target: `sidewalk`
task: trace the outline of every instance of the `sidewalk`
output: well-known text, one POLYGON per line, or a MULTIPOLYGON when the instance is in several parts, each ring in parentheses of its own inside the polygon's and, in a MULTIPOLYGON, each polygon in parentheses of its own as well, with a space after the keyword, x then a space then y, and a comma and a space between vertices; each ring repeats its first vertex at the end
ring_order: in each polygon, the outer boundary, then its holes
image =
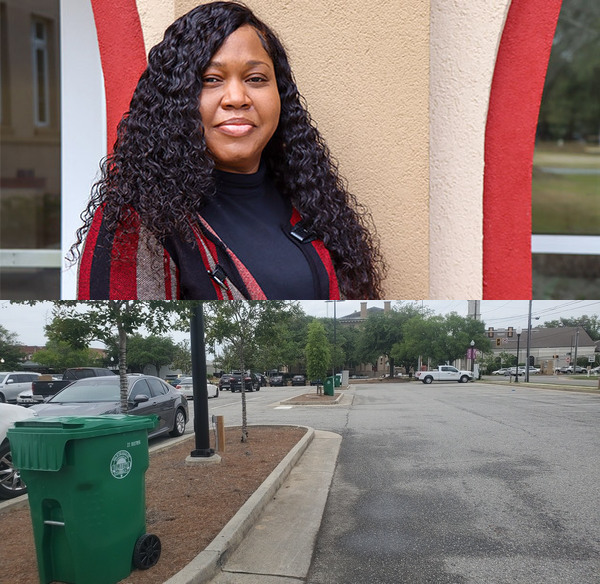
POLYGON ((306 578, 311 562, 313 549, 327 499, 341 442, 341 436, 332 432, 314 431, 314 437, 285 480, 256 518, 239 545, 218 544, 222 534, 227 530, 232 534, 222 539, 235 541, 250 517, 242 515, 234 518, 205 550, 183 570, 168 580, 167 584, 298 584, 306 578), (215 560, 221 571, 211 580, 204 576, 209 572, 207 562, 214 565, 215 560))

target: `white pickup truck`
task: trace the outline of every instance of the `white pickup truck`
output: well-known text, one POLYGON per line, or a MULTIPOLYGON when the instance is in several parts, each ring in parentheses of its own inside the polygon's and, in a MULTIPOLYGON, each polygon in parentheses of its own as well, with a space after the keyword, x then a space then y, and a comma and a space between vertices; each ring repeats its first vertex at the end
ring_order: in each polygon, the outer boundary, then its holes
POLYGON ((471 371, 463 370, 459 370, 452 366, 444 365, 438 367, 437 370, 421 371, 416 372, 415 377, 419 380, 426 384, 430 384, 434 381, 455 381, 463 383, 473 380, 473 374, 471 371))

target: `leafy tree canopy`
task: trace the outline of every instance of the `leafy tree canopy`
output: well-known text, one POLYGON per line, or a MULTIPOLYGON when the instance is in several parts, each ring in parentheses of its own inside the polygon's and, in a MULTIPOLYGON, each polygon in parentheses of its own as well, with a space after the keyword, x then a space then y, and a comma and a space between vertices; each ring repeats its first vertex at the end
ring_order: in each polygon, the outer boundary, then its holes
POLYGON ((0 364, 0 369, 4 371, 18 370, 21 369, 21 361, 24 355, 20 349, 16 333, 8 331, 7 329, 0 325, 0 358, 4 360, 0 364))
POLYGON ((572 318, 566 318, 562 317, 557 320, 548 321, 543 324, 544 327, 552 328, 561 327, 575 327, 580 326, 585 330, 593 341, 600 340, 600 319, 598 315, 583 315, 582 317, 572 318))
POLYGON ((82 348, 75 348, 65 341, 48 340, 45 348, 33 354, 33 360, 42 366, 60 371, 73 367, 89 366, 93 367, 102 366, 102 356, 96 352, 86 347, 82 348))

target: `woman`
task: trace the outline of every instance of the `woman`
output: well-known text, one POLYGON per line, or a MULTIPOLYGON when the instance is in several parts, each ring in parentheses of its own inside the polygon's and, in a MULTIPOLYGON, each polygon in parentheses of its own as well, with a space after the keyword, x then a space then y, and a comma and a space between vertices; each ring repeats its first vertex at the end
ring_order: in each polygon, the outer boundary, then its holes
POLYGON ((120 122, 114 151, 104 163, 102 179, 95 185, 71 254, 79 260, 79 299, 232 299, 236 298, 273 299, 380 298, 383 266, 377 245, 368 229, 369 217, 344 186, 326 146, 302 104, 284 49, 275 34, 246 7, 234 2, 216 2, 197 7, 168 27, 163 40, 149 52, 147 70, 142 74, 127 113, 120 122))

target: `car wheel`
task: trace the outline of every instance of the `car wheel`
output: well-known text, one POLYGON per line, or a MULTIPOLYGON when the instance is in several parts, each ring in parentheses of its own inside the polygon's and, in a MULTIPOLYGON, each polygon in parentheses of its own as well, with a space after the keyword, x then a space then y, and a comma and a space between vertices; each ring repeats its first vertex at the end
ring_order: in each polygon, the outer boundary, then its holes
POLYGON ((10 450, 10 446, 7 442, 0 447, 0 499, 10 499, 27 493, 27 488, 20 476, 20 474, 14 467, 10 450))
POLYGON ((159 560, 161 553, 161 543, 159 538, 155 535, 146 533, 139 537, 134 547, 133 559, 133 563, 136 568, 143 570, 153 567, 159 560))
POLYGON ((430 376, 426 376, 423 380, 423 383, 427 384, 431 384, 433 380, 434 379, 430 376))
POLYGON ((6 403, 6 401, 5 397, 1 392, 0 394, 0 403, 6 403))
POLYGON ((469 381, 469 377, 465 375, 462 375, 460 379, 460 383, 467 383, 469 381))
POLYGON ((186 425, 186 417, 184 411, 181 409, 177 409, 175 416, 175 420, 173 428, 169 436, 176 437, 183 435, 186 425))

